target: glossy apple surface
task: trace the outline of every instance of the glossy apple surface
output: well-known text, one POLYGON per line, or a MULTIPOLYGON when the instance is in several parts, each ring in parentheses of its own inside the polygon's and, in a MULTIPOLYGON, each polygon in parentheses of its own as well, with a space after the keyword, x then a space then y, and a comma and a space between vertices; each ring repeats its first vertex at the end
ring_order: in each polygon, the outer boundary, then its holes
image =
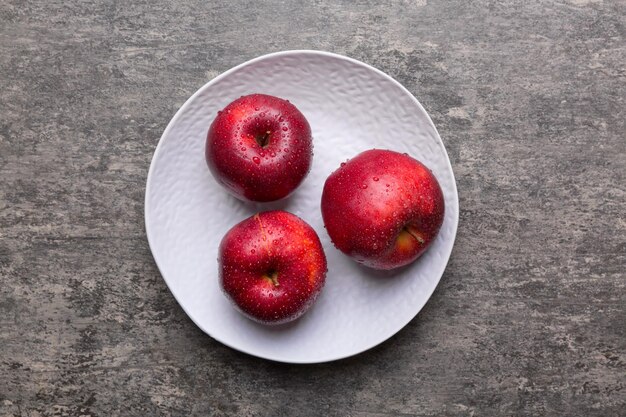
POLYGON ((313 146, 310 126, 303 114, 290 102, 277 97, 261 94, 252 94, 235 100, 219 112, 209 129, 206 142, 205 155, 208 166, 216 180, 228 191, 237 198, 248 201, 265 202, 281 199, 292 193, 306 177, 311 167, 313 146))
POLYGON ((269 324, 285 323, 296 319, 306 312, 314 302, 324 285, 327 268, 326 259, 321 243, 316 233, 308 224, 298 217, 285 211, 270 211, 256 214, 231 228, 224 237, 220 245, 218 259, 220 284, 225 294, 244 315, 258 322, 269 324))
POLYGON ((366 151, 344 163, 326 179, 322 196, 321 207, 324 224, 333 243, 338 249, 362 264, 377 269, 392 269, 411 263, 424 253, 434 240, 442 224, 444 216, 444 198, 437 179, 427 167, 410 156, 392 151, 375 149, 366 151))

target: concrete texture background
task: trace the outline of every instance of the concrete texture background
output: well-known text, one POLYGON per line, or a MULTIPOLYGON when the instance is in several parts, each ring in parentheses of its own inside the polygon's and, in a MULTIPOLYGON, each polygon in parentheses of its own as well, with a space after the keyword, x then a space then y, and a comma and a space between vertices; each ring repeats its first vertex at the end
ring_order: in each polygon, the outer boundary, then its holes
POLYGON ((327 416, 626 416, 626 35, 626 1, 473 1, 334 2, 246 1, 28 1, 0 1, 0 416, 156 416, 160 415, 327 416), (196 328, 173 299, 152 261, 143 226, 143 196, 149 162, 162 131, 179 106, 207 80, 241 62, 271 51, 306 48, 328 50, 360 59, 392 75, 416 95, 433 118, 450 154, 460 193, 461 219, 456 246, 444 277, 426 308, 402 331, 378 348, 347 360, 311 366, 290 366, 255 359, 220 345, 196 328))

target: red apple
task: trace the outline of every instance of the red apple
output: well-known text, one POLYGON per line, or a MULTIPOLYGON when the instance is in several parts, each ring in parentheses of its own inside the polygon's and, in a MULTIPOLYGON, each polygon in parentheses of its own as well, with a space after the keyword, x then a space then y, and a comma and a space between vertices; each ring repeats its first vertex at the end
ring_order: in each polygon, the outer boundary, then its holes
POLYGON ((289 322, 301 316, 314 302, 324 284, 327 268, 326 258, 320 241, 315 231, 304 221, 292 214, 284 211, 270 211, 256 214, 231 228, 221 241, 218 258, 220 282, 226 295, 242 313, 251 319, 265 324, 277 324, 289 322))
POLYGON ((252 94, 235 100, 219 112, 209 129, 206 144, 205 157, 210 170, 219 183, 234 196, 243 200, 262 202, 274 201, 286 197, 296 189, 307 175, 311 167, 313 146, 310 126, 303 114, 287 100, 264 94, 252 94))
POLYGON ((377 269, 392 269, 411 263, 423 254, 436 237, 444 219, 444 198, 438 181, 428 168, 410 156, 392 151, 375 149, 363 152, 345 163, 328 177, 324 186, 321 204, 322 215, 328 233, 336 248, 365 265, 377 269))

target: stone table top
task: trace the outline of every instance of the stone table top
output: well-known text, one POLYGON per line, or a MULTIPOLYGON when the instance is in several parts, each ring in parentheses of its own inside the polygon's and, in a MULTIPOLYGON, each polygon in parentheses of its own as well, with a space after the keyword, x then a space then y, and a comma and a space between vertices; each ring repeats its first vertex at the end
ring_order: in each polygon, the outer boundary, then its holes
POLYGON ((234 416, 626 416, 626 2, 590 0, 474 2, 417 0, 392 2, 270 1, 26 1, 11 0, 0 2, 0 416, 150 416, 167 415, 234 416), (389 73, 413 93, 431 115, 448 150, 457 179, 461 210, 459 231, 451 260, 437 290, 422 312, 397 335, 373 350, 339 362, 306 366, 272 363, 231 350, 202 333, 176 303, 156 268, 146 241, 143 219, 144 190, 150 159, 161 134, 178 107, 205 82, 235 65, 262 54, 287 49, 319 49, 351 56, 389 73))

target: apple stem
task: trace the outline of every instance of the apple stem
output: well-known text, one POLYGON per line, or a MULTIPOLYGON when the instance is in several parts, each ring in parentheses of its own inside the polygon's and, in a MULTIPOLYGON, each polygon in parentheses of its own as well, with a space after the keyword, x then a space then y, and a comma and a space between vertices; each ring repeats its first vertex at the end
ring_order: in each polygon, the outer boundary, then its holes
POLYGON ((278 273, 275 271, 273 271, 268 274, 266 274, 262 277, 272 282, 274 286, 278 287, 279 286, 278 277, 278 273))
POLYGON ((257 142, 262 148, 266 148, 269 143, 270 136, 271 134, 271 130, 270 132, 269 130, 264 133, 260 135, 257 135, 255 138, 257 142))
POLYGON ((404 230, 417 240, 420 244, 424 244, 425 242, 424 238, 420 235, 409 228, 405 226, 404 230))

